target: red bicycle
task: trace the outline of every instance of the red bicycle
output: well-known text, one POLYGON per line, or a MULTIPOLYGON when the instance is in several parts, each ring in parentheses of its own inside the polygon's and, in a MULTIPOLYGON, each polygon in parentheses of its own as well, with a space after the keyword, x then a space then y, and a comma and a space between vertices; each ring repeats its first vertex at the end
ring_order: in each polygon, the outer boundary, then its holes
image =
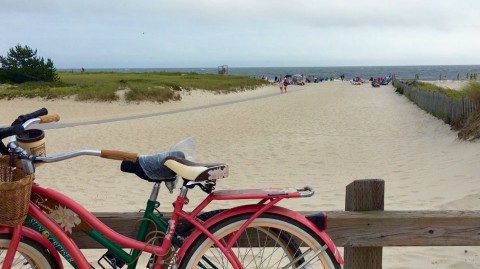
POLYGON ((0 138, 10 137, 7 145, 0 145, 2 164, 2 184, 11 184, 22 179, 31 179, 37 164, 57 162, 84 155, 95 156, 122 161, 121 171, 133 173, 145 180, 152 182, 152 189, 136 237, 132 238, 121 235, 108 227, 83 207, 68 197, 52 189, 42 187, 36 183, 24 185, 31 191, 29 201, 25 202, 25 215, 18 223, 2 222, 2 212, 0 212, 0 264, 3 268, 63 268, 61 256, 75 268, 93 268, 72 239, 71 234, 80 232, 85 233, 103 246, 107 251, 98 262, 101 267, 122 268, 136 268, 139 255, 143 252, 152 253, 146 268, 329 268, 341 268, 343 261, 333 242, 326 233, 326 215, 322 213, 307 216, 277 205, 283 199, 310 197, 315 193, 311 188, 282 188, 215 190, 216 182, 228 176, 228 166, 222 163, 206 164, 187 160, 184 152, 175 150, 149 155, 139 155, 120 151, 84 149, 51 156, 33 156, 17 144, 16 137, 32 124, 58 121, 57 116, 47 116, 47 109, 42 109, 33 113, 21 116, 9 127, 0 130, 0 138), (166 184, 171 192, 177 182, 181 183, 170 219, 164 219, 157 209, 161 204, 157 201, 161 184, 166 184), (244 200, 249 202, 241 206, 206 214, 201 212, 212 202, 221 200, 244 200), (184 205, 188 203, 187 193, 193 189, 200 189, 208 194, 191 212, 184 211, 184 205), (179 225, 180 220, 186 224, 179 225))

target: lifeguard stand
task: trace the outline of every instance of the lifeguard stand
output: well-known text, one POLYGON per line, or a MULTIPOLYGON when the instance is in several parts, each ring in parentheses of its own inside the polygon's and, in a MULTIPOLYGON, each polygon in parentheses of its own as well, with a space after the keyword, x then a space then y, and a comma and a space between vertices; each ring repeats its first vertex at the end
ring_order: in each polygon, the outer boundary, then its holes
POLYGON ((221 65, 223 66, 218 66, 218 74, 227 75, 228 75, 228 65, 221 65))

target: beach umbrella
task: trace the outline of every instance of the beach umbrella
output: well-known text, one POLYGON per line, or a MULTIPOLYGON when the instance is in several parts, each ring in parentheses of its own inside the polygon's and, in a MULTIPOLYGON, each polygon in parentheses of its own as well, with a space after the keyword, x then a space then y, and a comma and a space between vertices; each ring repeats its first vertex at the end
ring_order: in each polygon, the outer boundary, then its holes
POLYGON ((292 80, 296 82, 299 82, 303 77, 303 76, 299 74, 296 74, 292 76, 292 80))

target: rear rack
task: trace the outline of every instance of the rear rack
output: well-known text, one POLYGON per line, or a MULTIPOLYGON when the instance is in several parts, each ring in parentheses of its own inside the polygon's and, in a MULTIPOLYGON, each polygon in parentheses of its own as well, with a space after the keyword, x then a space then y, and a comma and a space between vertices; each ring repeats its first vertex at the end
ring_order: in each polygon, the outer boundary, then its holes
POLYGON ((244 189, 224 190, 220 190, 212 192, 213 200, 224 200, 247 199, 267 199, 277 197, 290 198, 294 198, 311 197, 315 192, 310 186, 306 186, 302 188, 293 188, 289 187, 281 188, 273 188, 251 189, 244 189))

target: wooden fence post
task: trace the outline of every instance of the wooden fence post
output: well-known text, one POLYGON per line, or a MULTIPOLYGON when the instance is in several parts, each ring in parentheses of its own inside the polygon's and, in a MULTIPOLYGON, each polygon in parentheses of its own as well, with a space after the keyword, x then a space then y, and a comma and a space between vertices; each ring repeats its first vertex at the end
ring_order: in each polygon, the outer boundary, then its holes
MULTIPOLYGON (((384 196, 385 182, 380 179, 366 179, 362 180, 356 180, 346 186, 345 209, 347 211, 361 211, 384 210, 384 196)), ((344 269, 382 269, 382 247, 350 247, 346 246, 344 249, 345 264, 344 269)))

